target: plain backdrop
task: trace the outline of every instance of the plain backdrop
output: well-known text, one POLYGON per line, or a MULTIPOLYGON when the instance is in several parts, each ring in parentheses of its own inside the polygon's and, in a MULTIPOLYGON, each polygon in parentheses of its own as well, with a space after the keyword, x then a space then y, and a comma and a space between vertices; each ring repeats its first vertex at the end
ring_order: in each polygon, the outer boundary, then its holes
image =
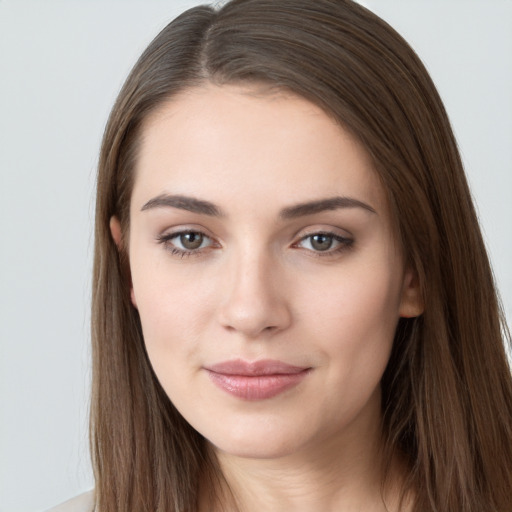
MULTIPOLYGON (((108 112, 128 71, 143 49, 162 27, 184 9, 204 2, 160 0, 0 0, 0 451, 0 512, 39 512, 93 486, 88 454, 87 415, 90 373, 89 360, 89 309, 94 181, 98 150, 108 112)), ((512 2, 508 0, 369 0, 362 2, 392 24, 409 41, 427 65, 447 106, 462 153, 509 320, 512 314, 512 2)))

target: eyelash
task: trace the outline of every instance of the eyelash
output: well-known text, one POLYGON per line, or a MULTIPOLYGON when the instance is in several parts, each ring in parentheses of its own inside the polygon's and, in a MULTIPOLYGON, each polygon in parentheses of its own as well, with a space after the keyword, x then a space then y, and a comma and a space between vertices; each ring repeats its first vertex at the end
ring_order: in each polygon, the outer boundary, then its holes
MULTIPOLYGON (((176 232, 161 235, 157 237, 157 242, 163 245, 173 255, 181 258, 193 256, 199 256, 206 250, 215 246, 215 242, 209 236, 202 232, 197 230, 184 230, 176 232), (188 249, 181 249, 175 246, 171 241, 187 234, 199 235, 213 242, 205 247, 201 247, 192 250, 188 249)), ((354 241, 353 239, 341 236, 329 231, 316 231, 300 237, 299 241, 291 246, 295 248, 300 248, 298 245, 309 239, 311 240, 316 236, 324 236, 332 239, 332 242, 337 242, 339 245, 333 249, 330 248, 324 251, 309 249, 305 249, 315 257, 327 257, 336 255, 352 248, 354 241)))

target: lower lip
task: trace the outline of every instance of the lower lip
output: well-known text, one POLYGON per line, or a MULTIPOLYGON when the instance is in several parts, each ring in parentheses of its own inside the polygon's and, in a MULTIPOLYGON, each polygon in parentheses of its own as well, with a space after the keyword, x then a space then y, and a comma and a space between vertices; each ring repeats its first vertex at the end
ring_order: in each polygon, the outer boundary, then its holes
POLYGON ((276 396, 296 386, 306 377, 310 370, 308 369, 297 373, 287 374, 259 375, 255 376, 235 375, 218 373, 208 370, 208 374, 213 383, 221 389, 231 395, 241 399, 254 401, 268 399, 276 396))

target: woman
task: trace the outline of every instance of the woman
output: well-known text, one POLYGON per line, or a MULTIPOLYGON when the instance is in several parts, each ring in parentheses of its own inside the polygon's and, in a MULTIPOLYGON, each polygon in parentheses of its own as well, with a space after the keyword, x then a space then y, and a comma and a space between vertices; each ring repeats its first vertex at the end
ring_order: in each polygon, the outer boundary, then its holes
POLYGON ((459 156, 444 108, 426 71, 408 45, 384 22, 354 2, 326 0, 233 0, 217 11, 204 7, 189 10, 162 31, 138 60, 114 107, 104 136, 98 179, 93 310, 94 366, 91 441, 96 480, 95 501, 98 511, 314 510, 505 511, 512 509, 512 381, 502 338, 509 339, 459 156))

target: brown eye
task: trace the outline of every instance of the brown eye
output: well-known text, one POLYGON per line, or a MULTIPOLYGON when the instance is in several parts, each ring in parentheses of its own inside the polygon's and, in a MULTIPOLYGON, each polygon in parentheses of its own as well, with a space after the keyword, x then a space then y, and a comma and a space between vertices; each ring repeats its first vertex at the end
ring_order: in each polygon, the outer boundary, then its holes
POLYGON ((179 235, 179 241, 182 247, 187 250, 194 250, 199 248, 202 246, 204 239, 204 234, 197 232, 186 232, 188 233, 183 233, 179 235))
POLYGON ((204 251, 214 247, 218 248, 219 246, 212 238, 199 231, 183 231, 164 234, 157 237, 157 241, 165 247, 172 255, 182 257, 196 255, 202 255, 204 251))
POLYGON ((329 235, 323 234, 317 234, 310 237, 310 243, 312 248, 317 251, 324 251, 328 250, 332 247, 333 243, 333 237, 329 235))

